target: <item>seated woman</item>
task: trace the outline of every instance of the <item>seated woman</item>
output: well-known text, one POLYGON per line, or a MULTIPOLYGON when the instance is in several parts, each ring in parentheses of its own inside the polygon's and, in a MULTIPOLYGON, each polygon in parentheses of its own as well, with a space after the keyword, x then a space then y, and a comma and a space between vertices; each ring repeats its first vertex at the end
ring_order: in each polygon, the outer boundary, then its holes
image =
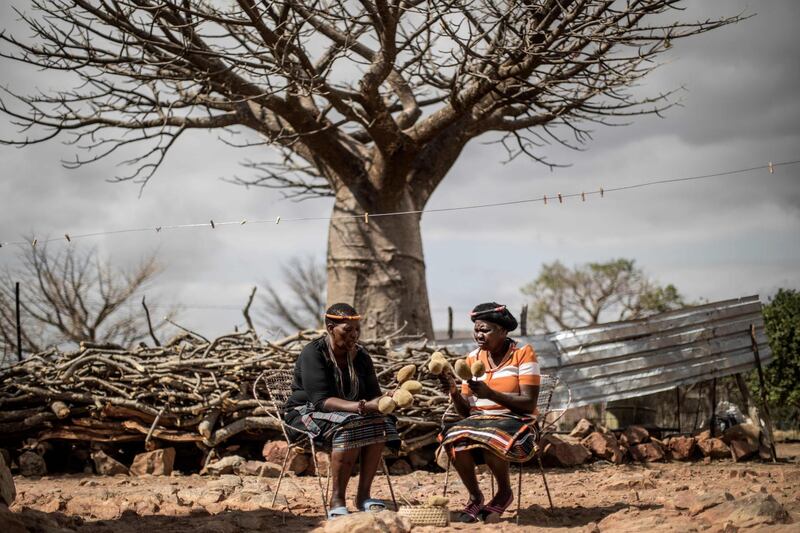
POLYGON ((463 382, 459 390, 452 375, 445 372, 439 377, 459 414, 465 418, 444 427, 439 439, 468 491, 470 500, 458 519, 463 522, 498 519, 514 500, 509 475, 509 461, 523 462, 532 458, 536 451, 537 429, 533 416, 536 408, 539 390, 540 374, 534 351, 530 345, 520 347, 506 335, 517 327, 518 323, 505 306, 492 302, 478 305, 472 311, 471 318, 474 323, 474 338, 478 346, 466 359, 470 366, 476 361, 482 361, 487 372, 479 378, 463 382), (476 462, 486 462, 497 482, 497 491, 486 506, 475 474, 476 462))
POLYGON ((284 417, 287 424, 315 435, 314 442, 331 451, 331 471, 333 488, 330 500, 329 518, 348 514, 345 499, 347 485, 356 459, 361 455, 359 483, 355 503, 357 509, 375 511, 385 509, 383 502, 371 498, 371 485, 382 455, 385 443, 399 441, 394 419, 379 413, 378 402, 382 394, 371 358, 362 346, 357 344, 360 334, 360 317, 352 306, 341 302, 330 307, 325 314, 326 335, 312 341, 304 347, 295 364, 292 394, 287 402, 284 417))

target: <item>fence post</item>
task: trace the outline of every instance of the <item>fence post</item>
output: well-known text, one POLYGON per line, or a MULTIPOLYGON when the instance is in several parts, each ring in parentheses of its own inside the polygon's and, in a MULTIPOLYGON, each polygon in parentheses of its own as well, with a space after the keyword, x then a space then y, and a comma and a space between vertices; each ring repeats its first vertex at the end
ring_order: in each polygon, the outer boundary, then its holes
POLYGON ((448 339, 453 339, 454 334, 453 327, 453 310, 451 306, 448 306, 448 327, 447 331, 448 339))
POLYGON ((759 352, 755 332, 755 324, 750 325, 751 348, 753 352, 755 362, 759 381, 764 418, 769 439, 769 446, 771 457, 773 462, 777 462, 777 455, 775 445, 773 429, 772 423, 767 401, 767 394, 759 352))
POLYGON ((528 304, 524 304, 522 308, 520 315, 520 320, 521 336, 527 336, 527 322, 528 304))
POLYGON ((15 294, 16 316, 17 349, 18 361, 22 361, 22 354, 21 331, 21 324, 20 301, 20 283, 16 281, 15 286, 15 294))

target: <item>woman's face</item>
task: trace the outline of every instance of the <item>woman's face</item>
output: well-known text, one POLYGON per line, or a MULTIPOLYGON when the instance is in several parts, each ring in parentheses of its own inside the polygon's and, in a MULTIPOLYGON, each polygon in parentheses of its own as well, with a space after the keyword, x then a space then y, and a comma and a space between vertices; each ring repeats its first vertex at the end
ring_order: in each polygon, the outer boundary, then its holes
POLYGON ((348 320, 327 326, 327 330, 331 338, 334 348, 340 349, 349 352, 354 349, 360 336, 360 323, 356 320, 348 320))
POLYGON ((503 349, 507 336, 507 331, 498 325, 493 323, 482 320, 475 320, 473 335, 477 344, 480 349, 489 351, 494 353, 503 349))

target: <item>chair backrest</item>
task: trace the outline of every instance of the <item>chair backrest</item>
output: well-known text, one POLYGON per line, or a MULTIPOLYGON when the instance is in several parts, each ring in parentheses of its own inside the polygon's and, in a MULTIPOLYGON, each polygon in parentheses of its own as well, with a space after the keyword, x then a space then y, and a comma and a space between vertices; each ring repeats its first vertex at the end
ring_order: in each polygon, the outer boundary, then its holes
POLYGON ((559 383, 559 378, 556 376, 546 374, 542 374, 540 382, 539 394, 537 402, 537 408, 538 412, 537 419, 542 422, 550 411, 553 394, 559 383))
POLYGON ((263 372, 257 377, 253 385, 253 394, 260 407, 269 415, 274 417, 280 419, 280 414, 292 393, 292 384, 294 377, 294 371, 291 369, 271 369, 263 372), (267 393, 267 399, 272 409, 266 407, 261 401, 258 394, 258 388, 259 382, 263 382, 265 388, 267 393))

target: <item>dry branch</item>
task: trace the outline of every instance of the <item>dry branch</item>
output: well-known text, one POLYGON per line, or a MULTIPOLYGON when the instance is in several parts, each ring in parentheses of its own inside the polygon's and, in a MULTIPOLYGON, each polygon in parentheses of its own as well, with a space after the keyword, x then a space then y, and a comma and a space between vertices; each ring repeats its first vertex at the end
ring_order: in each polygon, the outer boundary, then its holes
MULTIPOLYGON (((195 334, 184 335, 156 347, 140 346, 130 350, 87 343, 71 353, 52 350, 35 355, 6 369, 0 376, 0 445, 19 447, 26 439, 47 440, 56 439, 101 442, 144 442, 149 439, 178 443, 196 442, 213 448, 232 439, 271 438, 279 427, 252 396, 252 383, 263 370, 292 368, 302 347, 321 333, 314 330, 305 330, 276 341, 260 341, 252 330, 247 332, 224 335, 208 341, 195 334)), ((410 451, 433 442, 442 415, 447 405, 447 398, 439 391, 434 377, 424 374, 420 376, 424 389, 413 409, 398 417, 398 427, 403 439, 403 450, 410 451)), ((433 350, 424 339, 401 348, 391 348, 391 339, 375 339, 363 343, 373 359, 382 388, 391 389, 396 369, 412 362, 423 370, 433 350)), ((260 390, 260 400, 267 399, 267 390, 260 390)))

